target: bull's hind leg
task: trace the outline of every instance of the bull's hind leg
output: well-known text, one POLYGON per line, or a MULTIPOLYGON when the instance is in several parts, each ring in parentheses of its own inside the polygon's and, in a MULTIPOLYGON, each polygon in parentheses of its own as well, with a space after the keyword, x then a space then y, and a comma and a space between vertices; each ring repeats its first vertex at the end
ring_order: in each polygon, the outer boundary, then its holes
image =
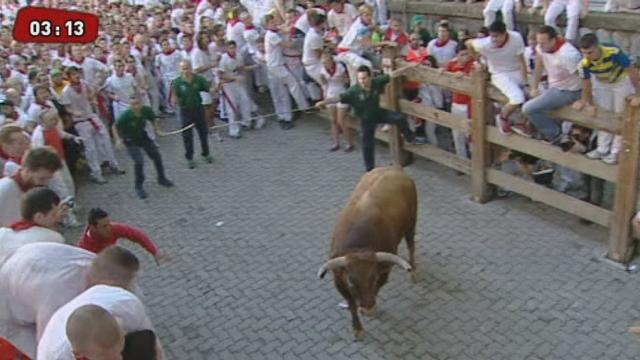
POLYGON ((405 238, 409 254, 409 262, 411 266, 411 278, 412 282, 417 282, 417 273, 415 255, 415 228, 416 222, 415 217, 410 223, 409 229, 405 233, 405 238))
POLYGON ((348 308, 351 314, 352 318, 352 329, 355 341, 361 340, 364 334, 364 330, 359 318, 358 312, 357 305, 355 300, 351 294, 346 284, 341 281, 338 276, 334 276, 334 282, 336 287, 340 293, 348 303, 348 308))

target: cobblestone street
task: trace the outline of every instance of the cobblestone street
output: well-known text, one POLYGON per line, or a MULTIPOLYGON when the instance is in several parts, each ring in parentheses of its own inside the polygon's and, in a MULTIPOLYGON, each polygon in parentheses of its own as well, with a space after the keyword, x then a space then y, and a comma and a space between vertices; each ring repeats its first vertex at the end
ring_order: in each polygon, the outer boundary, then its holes
MULTIPOLYGON (((379 318, 364 318, 365 338, 361 343, 352 341, 350 314, 337 306, 342 300, 329 274, 323 281, 316 278, 317 268, 327 259, 335 218, 364 171, 360 151, 329 153, 330 139, 327 121, 309 114, 291 131, 283 131, 273 122, 267 129, 248 131, 243 139, 212 143, 216 163, 209 165, 200 160, 195 170, 186 169, 180 135, 159 139, 169 178, 177 184, 172 190, 157 186, 152 163, 146 159, 146 201, 134 197, 132 164, 124 151, 117 152, 128 173, 120 177, 109 176, 107 185, 81 184, 77 202, 86 209, 99 205, 110 213, 113 219, 143 227, 171 259, 159 266, 141 249, 130 244, 144 264, 139 282, 145 293, 145 303, 170 360, 227 359, 434 359, 438 360, 599 359, 636 359, 640 353, 640 341, 626 331, 629 326, 640 325, 640 277, 593 260, 606 251, 606 229, 581 225, 575 217, 520 197, 477 204, 469 200, 468 179, 432 162, 419 160, 405 170, 415 179, 419 194, 419 216, 416 243, 420 280, 413 285, 406 274, 396 268, 379 296, 379 318)), ((386 146, 377 147, 377 165, 390 164, 386 146)), ((178 129, 177 124, 163 119, 162 129, 178 129)), ((403 242, 399 255, 408 253, 403 242)))

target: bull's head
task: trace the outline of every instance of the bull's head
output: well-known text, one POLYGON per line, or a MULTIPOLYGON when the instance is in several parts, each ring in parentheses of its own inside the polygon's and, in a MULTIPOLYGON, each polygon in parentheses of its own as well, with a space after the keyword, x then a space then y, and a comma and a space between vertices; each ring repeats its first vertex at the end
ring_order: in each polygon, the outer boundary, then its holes
POLYGON ((354 299, 362 310, 366 312, 374 309, 376 296, 379 289, 386 281, 388 273, 388 266, 397 265, 408 271, 412 270, 411 265, 405 260, 399 256, 388 252, 359 252, 331 259, 324 264, 318 271, 318 277, 322 279, 328 270, 334 271, 335 276, 339 277, 342 282, 347 286, 354 299), (380 265, 387 267, 386 271, 381 271, 380 265))

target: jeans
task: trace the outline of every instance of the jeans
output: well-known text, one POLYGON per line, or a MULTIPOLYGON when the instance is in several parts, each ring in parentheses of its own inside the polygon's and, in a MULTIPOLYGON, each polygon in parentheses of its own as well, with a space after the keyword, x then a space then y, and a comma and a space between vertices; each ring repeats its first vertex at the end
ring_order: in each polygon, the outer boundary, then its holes
MULTIPOLYGON (((201 145, 201 156, 208 156, 210 153, 208 141, 208 127, 205 119, 203 106, 193 110, 188 110, 180 107, 180 117, 183 127, 193 124, 199 136, 201 145)), ((194 149, 193 138, 193 129, 189 129, 182 132, 183 141, 185 150, 185 156, 187 160, 193 160, 194 149)))
POLYGON ((385 118, 378 121, 372 121, 361 118, 362 145, 362 150, 366 171, 372 170, 375 166, 375 131, 378 124, 384 123, 394 125, 398 125, 401 132, 406 139, 413 139, 413 132, 410 130, 406 116, 398 112, 385 111, 385 118))
POLYGON ((142 185, 145 179, 144 172, 144 161, 143 150, 153 162, 155 166, 158 180, 166 179, 163 165, 161 155, 156 144, 151 139, 145 139, 142 143, 138 144, 127 143, 126 146, 127 151, 134 162, 134 171, 135 185, 136 189, 142 188, 142 185))
POLYGON ((574 91, 562 90, 555 88, 549 88, 537 97, 525 102, 522 108, 522 112, 527 115, 536 128, 543 140, 553 140, 561 134, 560 122, 553 119, 549 116, 549 111, 571 104, 576 101, 581 97, 581 90, 574 91))

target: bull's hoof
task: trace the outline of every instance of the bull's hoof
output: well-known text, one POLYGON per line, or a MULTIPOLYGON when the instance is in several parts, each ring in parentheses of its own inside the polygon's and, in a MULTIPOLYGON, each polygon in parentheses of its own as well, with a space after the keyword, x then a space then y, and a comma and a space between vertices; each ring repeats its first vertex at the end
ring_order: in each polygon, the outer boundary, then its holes
POLYGON ((358 310, 359 314, 369 317, 377 317, 378 313, 378 309, 376 305, 375 304, 372 308, 366 309, 362 307, 359 307, 358 310))
POLYGON ((416 283, 418 282, 419 278, 419 276, 417 270, 415 268, 411 271, 410 272, 410 281, 415 284, 416 283))
POLYGON ((364 330, 362 329, 353 329, 354 341, 362 341, 364 337, 364 330))

